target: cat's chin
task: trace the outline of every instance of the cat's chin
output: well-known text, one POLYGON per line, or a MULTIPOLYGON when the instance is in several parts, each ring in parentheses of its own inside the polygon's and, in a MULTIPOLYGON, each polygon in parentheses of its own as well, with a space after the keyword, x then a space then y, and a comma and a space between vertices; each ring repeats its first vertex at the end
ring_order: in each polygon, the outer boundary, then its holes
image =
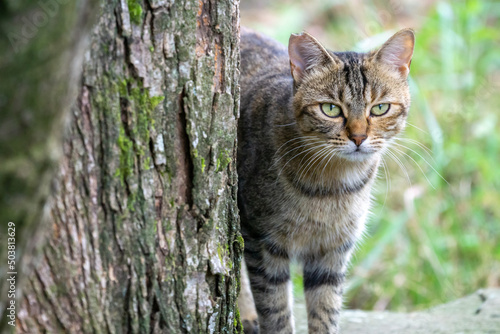
POLYGON ((372 152, 356 151, 351 151, 353 152, 344 153, 340 156, 346 160, 359 162, 368 160, 374 158, 376 153, 372 152))

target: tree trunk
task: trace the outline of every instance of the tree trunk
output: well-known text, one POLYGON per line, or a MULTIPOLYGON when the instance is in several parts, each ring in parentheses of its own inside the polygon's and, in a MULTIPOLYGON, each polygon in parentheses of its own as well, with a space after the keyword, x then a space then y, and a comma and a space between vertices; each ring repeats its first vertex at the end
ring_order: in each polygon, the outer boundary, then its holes
POLYGON ((239 17, 237 1, 225 0, 218 1, 123 0, 102 3, 102 13, 92 39, 90 51, 85 56, 83 78, 59 170, 53 202, 47 243, 24 290, 18 315, 18 331, 30 333, 46 332, 91 333, 230 333, 241 331, 236 305, 240 261, 243 249, 237 213, 236 138, 236 128, 239 105, 238 67, 239 55, 239 17))
POLYGON ((90 31, 98 12, 97 0, 38 0, 0 0, 0 7, 0 284, 0 332, 4 334, 11 311, 6 309, 15 301, 11 286, 16 286, 19 294, 22 281, 28 271, 22 258, 24 253, 32 253, 40 238, 35 239, 46 226, 40 222, 49 215, 45 209, 55 168, 62 152, 62 135, 70 113, 70 107, 77 95, 77 87, 81 72, 84 51, 87 49, 90 31), (7 272, 17 272, 15 284, 7 284, 7 272), (15 264, 8 265, 7 255, 15 264))

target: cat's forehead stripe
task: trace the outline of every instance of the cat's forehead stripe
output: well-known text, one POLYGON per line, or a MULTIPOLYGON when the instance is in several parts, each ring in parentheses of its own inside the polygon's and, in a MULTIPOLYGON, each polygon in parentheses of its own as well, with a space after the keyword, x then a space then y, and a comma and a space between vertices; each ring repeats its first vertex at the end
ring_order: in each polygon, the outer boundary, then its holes
POLYGON ((364 109, 365 101, 365 91, 368 84, 368 81, 364 72, 363 65, 363 55, 352 52, 338 53, 337 55, 343 63, 343 67, 344 81, 343 85, 349 92, 343 96, 343 103, 354 109, 354 113, 359 110, 360 112, 364 109))

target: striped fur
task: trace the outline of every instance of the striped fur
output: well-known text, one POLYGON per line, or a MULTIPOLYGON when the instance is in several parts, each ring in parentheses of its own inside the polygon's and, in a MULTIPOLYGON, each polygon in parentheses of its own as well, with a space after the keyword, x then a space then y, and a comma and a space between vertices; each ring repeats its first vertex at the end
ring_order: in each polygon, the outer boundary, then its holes
POLYGON ((335 53, 327 50, 309 34, 292 35, 288 50, 278 43, 259 34, 243 29, 241 39, 241 110, 238 131, 238 169, 239 179, 238 202, 245 245, 246 276, 242 281, 242 292, 239 302, 246 333, 258 333, 256 317, 261 333, 294 333, 289 262, 294 257, 303 263, 304 283, 310 333, 337 333, 347 266, 354 247, 362 234, 370 203, 370 192, 382 153, 392 138, 404 128, 410 102, 407 80, 414 39, 412 30, 402 30, 391 38, 380 50, 365 54, 351 52, 335 53), (343 110, 339 117, 329 117, 321 111, 321 103, 333 103, 343 110), (370 113, 371 107, 390 102, 390 107, 385 115, 377 116, 370 113))

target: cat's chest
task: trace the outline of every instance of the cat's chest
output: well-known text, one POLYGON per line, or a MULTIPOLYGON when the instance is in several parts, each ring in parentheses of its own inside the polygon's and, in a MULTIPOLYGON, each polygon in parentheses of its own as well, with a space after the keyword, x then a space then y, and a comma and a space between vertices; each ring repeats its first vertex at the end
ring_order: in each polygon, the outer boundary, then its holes
POLYGON ((281 214, 275 235, 294 253, 320 252, 337 247, 346 242, 358 239, 363 231, 366 217, 370 203, 370 190, 368 186, 355 194, 320 198, 303 196, 294 194, 286 197, 280 209, 281 214))

